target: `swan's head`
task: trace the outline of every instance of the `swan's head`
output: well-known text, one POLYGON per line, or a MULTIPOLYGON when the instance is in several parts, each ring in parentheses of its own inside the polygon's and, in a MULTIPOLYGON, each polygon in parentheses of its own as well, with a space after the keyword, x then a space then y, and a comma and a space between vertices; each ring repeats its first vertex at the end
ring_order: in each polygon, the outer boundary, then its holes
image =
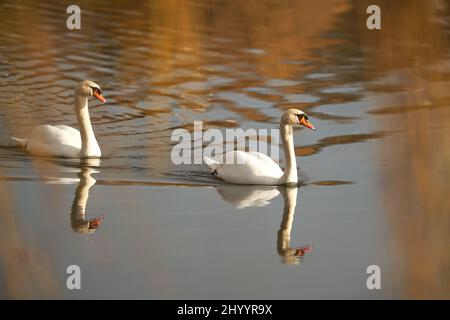
POLYGON ((102 90, 99 85, 94 82, 89 80, 84 80, 86 81, 81 82, 77 88, 76 89, 76 93, 87 97, 92 96, 94 97, 103 103, 106 103, 106 99, 104 98, 102 94, 102 90))
POLYGON ((285 124, 292 125, 296 125, 298 124, 306 127, 310 129, 315 130, 315 128, 311 122, 310 123, 309 118, 307 114, 300 110, 296 109, 288 109, 283 115, 281 121, 285 124))

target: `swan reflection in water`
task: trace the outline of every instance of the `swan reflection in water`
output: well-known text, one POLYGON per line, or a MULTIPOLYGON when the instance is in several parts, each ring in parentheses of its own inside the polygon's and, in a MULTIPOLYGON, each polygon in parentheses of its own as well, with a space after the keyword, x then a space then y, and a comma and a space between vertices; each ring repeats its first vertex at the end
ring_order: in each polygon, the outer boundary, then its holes
POLYGON ((230 203, 236 208, 241 209, 251 207, 262 207, 267 205, 276 197, 281 193, 284 200, 284 205, 281 223, 277 235, 277 251, 284 263, 289 264, 299 264, 304 255, 312 251, 312 246, 310 245, 299 247, 292 247, 290 242, 291 240, 291 234, 297 200, 298 187, 290 186, 281 186, 277 187, 263 186, 224 185, 217 186, 216 190, 225 201, 230 203))
POLYGON ((238 185, 222 184, 224 185, 219 185, 216 189, 222 198, 222 199, 231 204, 235 207, 239 209, 250 207, 263 207, 269 204, 273 198, 277 197, 280 193, 277 187, 265 186, 254 186, 238 185))
POLYGON ((90 189, 97 181, 90 175, 97 171, 93 168, 100 164, 100 159, 84 159, 81 163, 81 169, 78 175, 80 179, 75 193, 75 197, 71 209, 71 226, 74 231, 83 234, 89 234, 94 233, 103 221, 103 216, 90 219, 86 219, 86 208, 90 189))
POLYGON ((290 242, 291 238, 291 234, 297 200, 297 194, 298 188, 294 187, 286 186, 279 191, 283 194, 284 202, 284 206, 282 220, 278 231, 277 244, 277 249, 279 254, 282 258, 283 262, 290 264, 297 264, 301 262, 300 257, 302 257, 307 253, 312 252, 312 246, 310 245, 294 248, 292 248, 290 242))

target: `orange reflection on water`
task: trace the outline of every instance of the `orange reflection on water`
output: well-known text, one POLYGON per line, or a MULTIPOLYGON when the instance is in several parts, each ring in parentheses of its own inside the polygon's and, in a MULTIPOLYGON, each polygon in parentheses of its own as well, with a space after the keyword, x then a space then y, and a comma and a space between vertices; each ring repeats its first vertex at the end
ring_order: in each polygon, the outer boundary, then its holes
POLYGON ((391 138, 386 140, 379 153, 380 165, 381 191, 386 207, 386 218, 392 228, 392 262, 400 290, 405 298, 423 299, 436 298, 441 299, 450 297, 450 256, 449 252, 450 236, 450 182, 450 98, 448 88, 448 61, 445 57, 449 47, 448 26, 444 21, 448 21, 450 6, 443 1, 409 1, 408 5, 398 2, 384 1, 381 6, 383 14, 383 23, 382 30, 377 37, 370 37, 368 31, 361 30, 363 42, 368 48, 365 58, 369 66, 367 76, 386 74, 385 82, 400 92, 375 108, 371 113, 379 115, 378 121, 383 129, 397 131, 391 138))

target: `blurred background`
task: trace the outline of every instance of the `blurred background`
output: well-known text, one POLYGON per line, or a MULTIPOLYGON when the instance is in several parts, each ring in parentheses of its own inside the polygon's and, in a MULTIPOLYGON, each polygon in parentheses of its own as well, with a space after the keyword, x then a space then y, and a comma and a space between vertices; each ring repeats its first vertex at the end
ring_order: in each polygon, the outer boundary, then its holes
POLYGON ((0 298, 41 298, 248 299, 355 298, 450 299, 449 259, 450 101, 448 90, 450 75, 450 3, 446 1, 355 1, 333 0, 307 1, 180 1, 76 1, 81 10, 81 30, 66 29, 66 4, 59 1, 0 1, 0 135, 23 137, 37 124, 64 124, 77 127, 73 106, 73 89, 80 80, 91 79, 101 85, 108 103, 104 106, 91 101, 90 114, 104 157, 96 163, 65 159, 44 159, 30 156, 18 149, 0 148, 0 298), (170 159, 172 130, 179 128, 193 129, 193 121, 204 120, 203 128, 277 128, 282 111, 294 107, 306 111, 317 129, 316 133, 297 128, 294 138, 302 185, 294 191, 283 188, 227 186, 211 176, 204 165, 174 166, 170 159), (66 289, 66 266, 79 264, 82 274, 82 290, 66 289), (368 290, 366 268, 373 264, 381 266, 382 290, 368 290), (366 29, 367 9, 372 3, 381 7, 381 30, 366 29))

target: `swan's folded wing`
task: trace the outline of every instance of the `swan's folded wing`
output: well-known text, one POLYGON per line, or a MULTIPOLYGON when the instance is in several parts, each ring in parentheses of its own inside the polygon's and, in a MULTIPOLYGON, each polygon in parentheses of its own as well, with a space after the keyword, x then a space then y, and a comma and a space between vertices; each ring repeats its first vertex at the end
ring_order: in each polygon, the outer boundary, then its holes
POLYGON ((234 157, 235 163, 227 163, 221 164, 219 168, 216 171, 219 177, 228 182, 242 184, 259 184, 268 185, 277 184, 283 173, 277 164, 272 159, 269 163, 266 158, 265 161, 254 155, 243 151, 232 151, 225 154, 225 160, 227 160, 227 155, 231 155, 228 158, 234 157))
POLYGON ((55 125, 52 127, 59 129, 63 132, 68 133, 75 136, 80 135, 80 132, 76 129, 72 127, 65 125, 55 125))
POLYGON ((78 130, 65 126, 60 126, 42 125, 34 128, 28 138, 26 149, 29 153, 44 156, 54 156, 77 157, 81 148, 81 138, 78 130))
POLYGON ((279 166, 273 159, 266 155, 262 153, 256 152, 248 152, 248 154, 249 154, 264 162, 266 164, 270 166, 276 165, 274 166, 279 166))

